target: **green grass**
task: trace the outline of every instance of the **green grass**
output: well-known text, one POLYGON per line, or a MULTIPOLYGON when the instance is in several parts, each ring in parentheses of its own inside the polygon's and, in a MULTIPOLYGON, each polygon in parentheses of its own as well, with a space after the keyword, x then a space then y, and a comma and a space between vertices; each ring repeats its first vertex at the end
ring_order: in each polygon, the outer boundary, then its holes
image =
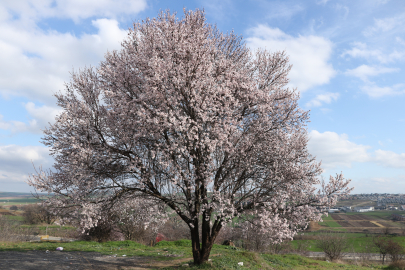
POLYGON ((333 221, 334 219, 330 216, 332 215, 325 216, 327 215, 323 215, 322 218, 323 221, 333 221))
MULTIPOLYGON (((340 233, 337 235, 341 235, 348 238, 349 246, 350 246, 349 250, 350 252, 365 253, 369 253, 372 245, 372 237, 366 234, 362 233, 340 233)), ((308 251, 318 252, 322 251, 316 247, 315 242, 315 237, 322 232, 314 232, 312 233, 305 233, 306 236, 313 239, 301 240, 293 240, 291 243, 292 246, 296 248, 301 244, 302 245, 305 243, 308 248, 308 251)), ((398 236, 393 238, 401 244, 405 249, 405 236, 398 236)), ((373 252, 378 252, 376 251, 370 251, 373 252)))
MULTIPOLYGON (((370 269, 348 264, 337 264, 319 260, 315 260, 297 255, 279 255, 263 254, 251 252, 240 249, 233 249, 225 246, 215 245, 212 249, 210 257, 212 261, 203 265, 197 266, 192 265, 191 243, 188 239, 179 241, 169 242, 163 241, 159 243, 154 247, 147 246, 131 241, 116 241, 103 243, 80 241, 68 243, 31 243, 27 242, 21 243, 14 243, 0 242, 0 251, 54 250, 61 245, 65 251, 98 252, 102 254, 109 255, 113 254, 119 256, 147 256, 156 261, 167 261, 185 258, 191 265, 188 269, 289 269, 370 269), (239 262, 243 262, 243 267, 238 265, 239 262)), ((168 267, 163 269, 176 269, 185 263, 178 263, 176 267, 168 267)), ((380 265, 376 264, 374 269, 385 269, 380 265)))
POLYGON ((6 215, 3 217, 5 217, 10 220, 19 221, 23 221, 24 219, 24 217, 20 216, 16 216, 6 215))
POLYGON ((335 221, 326 221, 318 223, 322 226, 331 227, 343 227, 335 221))
POLYGON ((47 225, 22 225, 19 227, 26 228, 33 228, 41 230, 50 229, 54 229, 71 230, 76 230, 76 228, 72 226, 67 226, 51 225, 45 226, 47 225))
POLYGON ((319 222, 319 225, 326 227, 335 228, 343 227, 335 221, 334 220, 330 215, 327 216, 325 215, 323 216, 322 217, 323 222, 319 222))

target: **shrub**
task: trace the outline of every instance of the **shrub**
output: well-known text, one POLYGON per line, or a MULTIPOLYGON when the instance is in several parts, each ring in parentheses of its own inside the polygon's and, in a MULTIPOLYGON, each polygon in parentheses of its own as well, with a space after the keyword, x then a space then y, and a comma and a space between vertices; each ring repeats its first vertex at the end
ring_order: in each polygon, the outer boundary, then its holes
POLYGON ((108 215, 99 220, 96 226, 86 229, 80 233, 79 237, 81 240, 102 242, 124 240, 124 238, 117 225, 116 224, 116 220, 114 216, 108 215))
POLYGON ((301 254, 305 256, 309 254, 309 250, 308 252, 309 246, 309 242, 307 241, 297 241, 297 247, 295 248, 295 252, 301 254))
POLYGON ((390 269, 405 270, 405 261, 401 260, 397 260, 399 261, 394 261, 390 263, 389 268, 390 269))
POLYGON ((34 233, 32 228, 21 228, 19 222, 17 222, 10 220, 4 216, 0 216, 0 241, 6 241, 10 242, 19 241, 26 241, 31 240, 34 233))
POLYGON ((24 218, 24 222, 27 224, 35 224, 42 223, 51 224, 56 220, 56 216, 54 215, 43 206, 37 204, 34 204, 30 205, 24 206, 23 210, 24 210, 23 216, 24 218))
MULTIPOLYGON (((163 234, 168 240, 172 241, 184 239, 191 239, 189 229, 186 223, 180 219, 176 214, 175 216, 173 216, 169 217, 169 219, 163 226, 158 229, 158 232, 163 234)), ((156 237, 156 234, 153 235, 156 237)))
POLYGON ((374 245, 382 257, 382 263, 384 264, 386 256, 389 255, 389 256, 393 262, 398 261, 403 258, 404 252, 404 250, 402 246, 398 243, 390 238, 378 236, 378 237, 373 238, 373 241, 374 245))
POLYGON ((11 205, 9 209, 14 211, 19 209, 18 208, 16 205, 12 205, 12 207, 11 205))
POLYGON ((149 229, 142 225, 138 225, 130 223, 128 223, 120 221, 117 224, 120 231, 123 235, 126 240, 130 240, 145 244, 150 242, 150 240, 154 240, 153 239, 156 234, 154 233, 149 229))
POLYGON ((404 257, 404 248, 397 242, 391 239, 388 240, 388 245, 387 252, 392 262, 397 262, 403 259, 404 257))
POLYGON ((349 248, 349 245, 347 239, 344 235, 330 234, 326 233, 328 234, 322 234, 318 235, 318 236, 315 243, 316 247, 321 249, 325 254, 328 259, 332 261, 340 259, 344 256, 345 251, 349 248))

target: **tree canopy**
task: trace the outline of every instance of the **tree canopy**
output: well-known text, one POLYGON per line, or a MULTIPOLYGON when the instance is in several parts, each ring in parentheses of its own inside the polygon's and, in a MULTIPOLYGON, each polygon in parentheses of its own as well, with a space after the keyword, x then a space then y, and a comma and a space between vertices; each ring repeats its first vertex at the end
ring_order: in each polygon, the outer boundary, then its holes
POLYGON ((64 92, 55 95, 63 111, 46 131, 42 142, 50 148, 55 161, 54 169, 48 172, 40 171, 30 178, 30 184, 40 190, 45 190, 61 195, 52 199, 53 205, 63 207, 74 206, 87 218, 82 220, 90 227, 97 221, 104 209, 136 199, 167 205, 147 213, 153 214, 170 209, 188 224, 192 241, 194 261, 198 264, 207 261, 213 243, 222 227, 237 216, 241 224, 255 227, 273 242, 291 239, 296 232, 305 228, 309 220, 319 220, 326 208, 336 202, 336 195, 349 192, 348 183, 341 174, 331 178, 328 184, 323 183, 320 192, 316 192, 321 168, 307 150, 308 137, 306 127, 310 115, 298 106, 299 94, 296 89, 287 88, 290 68, 286 52, 252 51, 243 43, 243 38, 232 32, 225 34, 206 22, 204 11, 184 11, 184 16, 179 19, 168 11, 162 13, 156 18, 135 23, 122 44, 122 50, 108 52, 98 67, 84 69, 74 73, 64 92))

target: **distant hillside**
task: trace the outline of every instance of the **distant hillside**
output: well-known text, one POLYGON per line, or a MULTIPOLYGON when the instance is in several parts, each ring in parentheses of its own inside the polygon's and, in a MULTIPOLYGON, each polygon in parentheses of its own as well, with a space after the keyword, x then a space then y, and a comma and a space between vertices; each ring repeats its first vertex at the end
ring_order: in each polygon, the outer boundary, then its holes
MULTIPOLYGON (((27 198, 31 198, 34 196, 30 193, 14 192, 1 192, 0 190, 0 198, 9 197, 16 197, 27 198)), ((46 196, 49 194, 45 193, 38 193, 38 195, 42 196, 46 196)))

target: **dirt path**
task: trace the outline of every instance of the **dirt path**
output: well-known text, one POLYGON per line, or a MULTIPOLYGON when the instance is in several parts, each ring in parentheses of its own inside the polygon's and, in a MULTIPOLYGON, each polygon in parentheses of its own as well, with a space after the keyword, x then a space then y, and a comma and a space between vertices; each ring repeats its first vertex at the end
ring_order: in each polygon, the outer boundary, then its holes
POLYGON ((63 270, 67 269, 72 270, 88 270, 92 269, 103 270, 114 270, 118 269, 127 270, 154 269, 162 267, 175 266, 190 261, 191 258, 180 259, 168 261, 156 261, 151 257, 116 257, 93 252, 77 252, 51 251, 47 253, 44 251, 29 251, 25 252, 5 251, 0 253, 0 270, 37 270, 52 269, 63 270))

